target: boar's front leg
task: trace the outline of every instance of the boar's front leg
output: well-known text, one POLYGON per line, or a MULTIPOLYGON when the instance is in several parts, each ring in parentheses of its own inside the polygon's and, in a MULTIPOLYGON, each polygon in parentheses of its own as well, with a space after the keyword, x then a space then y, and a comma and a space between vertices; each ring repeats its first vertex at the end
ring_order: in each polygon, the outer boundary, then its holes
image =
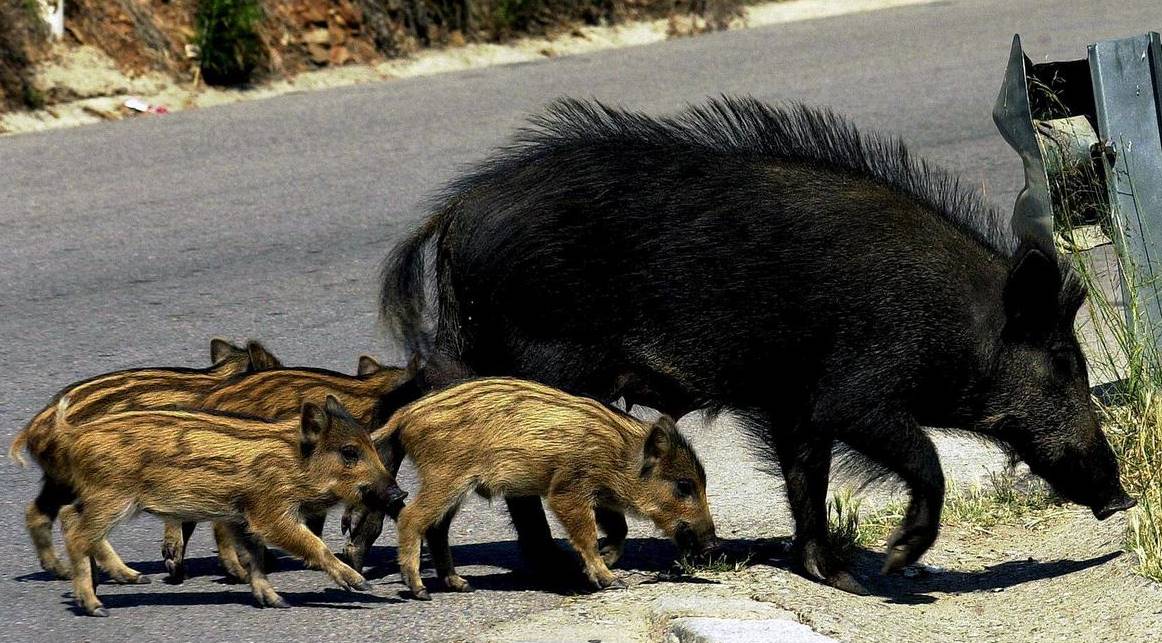
POLYGON ((918 560, 929 548, 937 537, 944 493, 944 478, 937 452, 931 440, 910 417, 902 415, 896 417, 866 416, 862 422, 849 425, 838 435, 839 439, 861 454, 898 475, 909 488, 911 497, 907 511, 901 524, 888 540, 886 557, 882 570, 886 575, 918 560))
MULTIPOLYGON (((371 587, 364 577, 334 556, 323 541, 305 526, 292 518, 291 513, 272 506, 267 512, 249 514, 247 518, 252 532, 263 540, 301 559, 309 566, 323 570, 343 589, 352 590, 369 591, 371 587)), ((258 562, 263 559, 259 555, 258 562)))
POLYGON ((867 591, 856 581, 829 547, 826 502, 831 459, 832 437, 821 427, 808 422, 794 427, 771 428, 770 433, 785 481, 786 492, 795 523, 794 549, 800 565, 807 575, 842 590, 866 596, 867 591))
POLYGON ((608 568, 598 551, 597 544, 597 527, 591 497, 586 494, 569 490, 551 489, 547 499, 550 507, 567 531, 571 543, 581 557, 590 583, 597 589, 618 589, 626 587, 625 583, 614 575, 608 568))

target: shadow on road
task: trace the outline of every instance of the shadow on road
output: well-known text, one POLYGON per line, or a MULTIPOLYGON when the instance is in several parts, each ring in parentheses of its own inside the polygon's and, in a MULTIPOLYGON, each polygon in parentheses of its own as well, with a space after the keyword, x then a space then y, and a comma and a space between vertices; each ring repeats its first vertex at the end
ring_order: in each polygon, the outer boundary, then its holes
POLYGON ((1024 583, 1058 577, 1105 564, 1121 556, 1124 552, 1116 551, 1082 560, 1063 559, 1054 561, 1025 560, 1021 561, 1008 561, 977 571, 944 570, 936 573, 924 572, 911 579, 900 574, 885 576, 879 573, 883 558, 881 553, 861 549, 854 558, 853 571, 873 595, 886 599, 889 603, 912 604, 933 603, 938 598, 929 594, 952 594, 994 591, 998 592, 1024 583))
MULTIPOLYGON (((99 596, 106 609, 114 610, 137 607, 158 606, 254 605, 254 600, 247 586, 239 586, 238 591, 209 592, 184 592, 176 591, 154 592, 106 593, 99 596)), ((279 591, 280 595, 294 607, 308 607, 338 609, 364 609, 371 606, 404 602, 400 598, 360 592, 347 592, 332 587, 321 591, 298 592, 292 591, 279 591)), ((76 614, 83 615, 83 611, 75 604, 70 596, 64 603, 76 614)))

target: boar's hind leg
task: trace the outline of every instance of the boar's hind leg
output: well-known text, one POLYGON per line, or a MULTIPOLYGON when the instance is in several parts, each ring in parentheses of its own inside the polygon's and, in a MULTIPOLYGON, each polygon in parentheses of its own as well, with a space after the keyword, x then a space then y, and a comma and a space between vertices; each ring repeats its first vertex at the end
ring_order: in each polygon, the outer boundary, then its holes
POLYGON ((52 527, 62 508, 73 501, 75 496, 70 487, 45 476, 41 490, 36 498, 29 506, 26 512, 26 526, 34 545, 42 569, 59 578, 66 579, 71 575, 70 568, 59 559, 53 546, 52 527))
POLYGON ((171 520, 166 520, 164 526, 164 532, 162 549, 163 559, 169 575, 168 582, 176 584, 180 584, 185 579, 184 556, 186 546, 196 526, 195 522, 183 522, 171 520))
POLYGON ((576 563, 554 541, 540 498, 536 496, 513 496, 504 498, 514 527, 517 533, 518 545, 522 555, 534 570, 558 570, 569 567, 576 569, 576 563))
POLYGON ((598 527, 607 535, 599 544, 599 553, 607 566, 614 566, 624 552, 625 541, 628 533, 628 527, 624 515, 617 510, 598 507, 594 509, 598 527))
MULTIPOLYGON (((248 556, 249 547, 239 547, 239 541, 235 538, 232 525, 228 523, 217 522, 213 524, 213 533, 218 551, 219 560, 228 576, 240 582, 250 582, 249 571, 251 562, 248 556)), ((265 554, 253 562, 261 566, 265 572, 267 566, 266 547, 259 545, 259 552, 265 554)))
MULTIPOLYGON (((368 591, 371 587, 363 576, 336 558, 323 541, 302 524, 294 520, 290 513, 272 507, 267 511, 247 515, 252 532, 263 540, 300 558, 309 566, 324 570, 342 589, 368 591)), ((261 555, 255 563, 260 565, 261 555)))
POLYGON ((890 573, 916 561, 928 550, 937 537, 944 492, 944 479, 937 451, 928 436, 910 419, 892 419, 880 417, 875 421, 869 418, 843 430, 838 437, 851 448, 899 476, 909 487, 911 499, 902 523, 888 540, 886 561, 883 566, 883 573, 890 573))
POLYGON ((456 572, 449 544, 449 529, 458 507, 453 507, 437 524, 429 528, 426 532, 426 538, 437 575, 447 589, 458 592, 470 592, 474 591, 470 584, 456 572))
POLYGON ((100 502, 95 499, 85 499, 83 505, 75 504, 65 507, 61 512, 60 517, 66 545, 72 565, 74 599, 87 614, 94 616, 108 616, 107 612, 95 594, 91 557, 97 554, 106 535, 114 525, 119 517, 125 516, 128 512, 115 501, 100 502), (78 510, 77 506, 83 506, 84 510, 78 510))
POLYGON ((862 594, 868 593, 846 570, 844 565, 829 548, 826 502, 831 456, 832 438, 818 427, 807 425, 770 430, 785 482, 786 492, 795 523, 794 550, 806 575, 848 592, 862 594))
MULTIPOLYGON (((464 496, 471 487, 469 480, 441 479, 438 485, 422 478, 421 487, 414 501, 404 507, 400 513, 397 527, 398 535, 398 557, 402 579, 417 600, 432 600, 420 577, 420 552, 422 540, 425 534, 432 535, 434 530, 439 530, 439 523, 446 518, 450 522, 464 496)), ((445 551, 437 553, 433 546, 433 557, 438 564, 446 564, 451 570, 451 555, 446 549, 446 531, 443 535, 445 551)), ((438 545, 440 533, 435 533, 438 545)))
POLYGON ((92 556, 99 567, 107 572, 113 581, 120 584, 147 584, 151 582, 149 577, 127 566, 113 548, 107 539, 103 539, 95 546, 92 556))
POLYGON ((242 525, 217 522, 215 526, 215 534, 221 533, 224 540, 231 540, 230 551, 242 550, 247 552, 246 559, 247 569, 245 573, 249 581, 252 593, 259 607, 286 608, 291 607, 275 590, 267 578, 263 566, 263 554, 264 546, 247 533, 242 525))

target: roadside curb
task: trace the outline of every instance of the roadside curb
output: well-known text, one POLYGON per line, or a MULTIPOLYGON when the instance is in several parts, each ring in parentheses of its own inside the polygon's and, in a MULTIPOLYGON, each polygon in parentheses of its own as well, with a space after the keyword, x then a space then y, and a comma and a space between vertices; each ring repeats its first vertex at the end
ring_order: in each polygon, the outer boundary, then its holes
POLYGON ((736 643, 759 642, 801 643, 836 643, 834 639, 819 634, 807 626, 792 620, 782 619, 766 619, 748 620, 698 617, 700 618, 681 618, 671 621, 667 629, 665 639, 666 643, 736 643))
POLYGON ((650 606, 650 613, 655 632, 667 643, 702 643, 762 641, 785 641, 791 643, 834 643, 833 639, 817 633, 809 627, 799 622, 795 614, 771 604, 759 601, 742 599, 718 599, 703 597, 667 597, 656 599, 650 606))

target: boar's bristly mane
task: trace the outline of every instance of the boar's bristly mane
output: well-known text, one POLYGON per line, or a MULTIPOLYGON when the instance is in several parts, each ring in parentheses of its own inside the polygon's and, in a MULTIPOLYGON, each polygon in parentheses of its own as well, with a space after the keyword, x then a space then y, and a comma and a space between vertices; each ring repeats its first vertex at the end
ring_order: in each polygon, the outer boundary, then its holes
POLYGON ((758 162, 804 162, 870 179, 913 199, 950 221, 956 228, 1003 256, 1011 256, 1016 247, 1004 215, 988 205, 977 191, 962 184, 958 178, 939 167, 912 155, 905 144, 895 136, 862 132, 843 117, 830 110, 791 102, 777 107, 749 97, 722 96, 669 117, 660 118, 608 106, 600 102, 566 98, 552 103, 543 114, 532 118, 529 126, 519 131, 512 142, 471 173, 449 185, 440 202, 479 185, 487 177, 506 174, 539 158, 572 147, 654 148, 661 157, 688 157, 693 154, 708 157, 751 158, 758 162))

